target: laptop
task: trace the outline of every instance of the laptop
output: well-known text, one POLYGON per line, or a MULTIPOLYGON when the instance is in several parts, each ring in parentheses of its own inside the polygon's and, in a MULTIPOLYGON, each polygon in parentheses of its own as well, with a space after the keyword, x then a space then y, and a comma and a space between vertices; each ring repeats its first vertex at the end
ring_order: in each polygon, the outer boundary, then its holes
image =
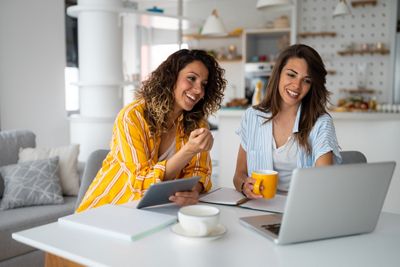
POLYGON ((390 162, 364 163, 297 169, 293 171, 291 184, 283 214, 260 215, 240 218, 242 224, 253 229, 272 240, 277 244, 286 244, 373 232, 375 228, 389 187, 396 163, 392 161, 390 162))

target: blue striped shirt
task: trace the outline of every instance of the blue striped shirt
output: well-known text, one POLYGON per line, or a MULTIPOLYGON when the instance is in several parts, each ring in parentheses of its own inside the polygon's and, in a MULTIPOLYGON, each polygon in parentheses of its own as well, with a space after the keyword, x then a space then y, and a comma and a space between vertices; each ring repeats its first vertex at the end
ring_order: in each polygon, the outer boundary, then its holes
MULTIPOLYGON (((248 175, 251 176, 251 171, 259 169, 273 169, 273 160, 272 156, 273 148, 273 142, 272 121, 264 123, 269 114, 259 111, 251 107, 247 109, 242 118, 240 128, 235 132, 239 135, 242 148, 246 151, 247 157, 247 163, 248 175)), ((300 145, 297 160, 297 168, 307 168, 315 166, 316 160, 322 155, 332 151, 334 156, 334 163, 337 164, 341 163, 341 158, 333 121, 330 115, 324 114, 318 118, 310 133, 308 140, 313 151, 309 155, 300 145)), ((301 107, 299 107, 293 129, 293 133, 298 132, 299 123, 301 111, 301 107)))

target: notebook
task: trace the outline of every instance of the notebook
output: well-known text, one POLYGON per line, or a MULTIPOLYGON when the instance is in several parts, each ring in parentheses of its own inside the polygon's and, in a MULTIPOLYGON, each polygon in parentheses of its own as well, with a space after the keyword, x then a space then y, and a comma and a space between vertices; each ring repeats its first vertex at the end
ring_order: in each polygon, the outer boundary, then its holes
POLYGON ((137 240, 160 230, 176 222, 177 218, 176 216, 164 214, 146 210, 141 210, 108 204, 106 205, 79 213, 59 218, 57 223, 70 227, 75 227, 80 229, 129 241, 137 240))
POLYGON ((221 187, 207 194, 199 199, 200 202, 216 204, 225 205, 236 206, 256 210, 272 212, 283 213, 286 200, 286 196, 281 194, 276 194, 273 199, 255 199, 251 200, 247 198, 241 193, 232 188, 221 187))
POLYGON ((371 232, 375 229, 389 186, 395 167, 395 162, 380 162, 376 163, 369 163, 338 165, 314 168, 300 169, 294 169, 284 212, 283 214, 276 214, 245 217, 239 218, 242 224, 273 240, 276 244, 285 244, 366 233, 371 232))

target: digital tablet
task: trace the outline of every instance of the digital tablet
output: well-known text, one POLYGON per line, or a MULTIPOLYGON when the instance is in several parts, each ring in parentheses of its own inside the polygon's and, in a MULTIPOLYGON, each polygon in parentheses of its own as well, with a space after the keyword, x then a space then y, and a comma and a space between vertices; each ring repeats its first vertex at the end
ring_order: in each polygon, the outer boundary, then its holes
POLYGON ((184 178, 162 182, 151 185, 143 197, 138 204, 137 207, 139 209, 146 207, 168 203, 170 202, 169 197, 177 192, 184 191, 191 191, 195 185, 196 185, 200 178, 200 176, 195 176, 190 178, 184 178))

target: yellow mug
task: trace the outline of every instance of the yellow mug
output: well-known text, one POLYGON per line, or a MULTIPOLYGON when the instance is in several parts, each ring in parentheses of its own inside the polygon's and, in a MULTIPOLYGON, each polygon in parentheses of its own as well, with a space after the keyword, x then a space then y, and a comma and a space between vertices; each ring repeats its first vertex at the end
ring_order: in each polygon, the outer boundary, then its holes
POLYGON ((268 199, 274 198, 275 195, 277 190, 278 178, 278 172, 273 170, 257 170, 252 172, 252 176, 256 181, 253 188, 253 192, 256 194, 261 195, 265 198, 268 199), (261 190, 261 186, 263 187, 262 192, 261 190))

